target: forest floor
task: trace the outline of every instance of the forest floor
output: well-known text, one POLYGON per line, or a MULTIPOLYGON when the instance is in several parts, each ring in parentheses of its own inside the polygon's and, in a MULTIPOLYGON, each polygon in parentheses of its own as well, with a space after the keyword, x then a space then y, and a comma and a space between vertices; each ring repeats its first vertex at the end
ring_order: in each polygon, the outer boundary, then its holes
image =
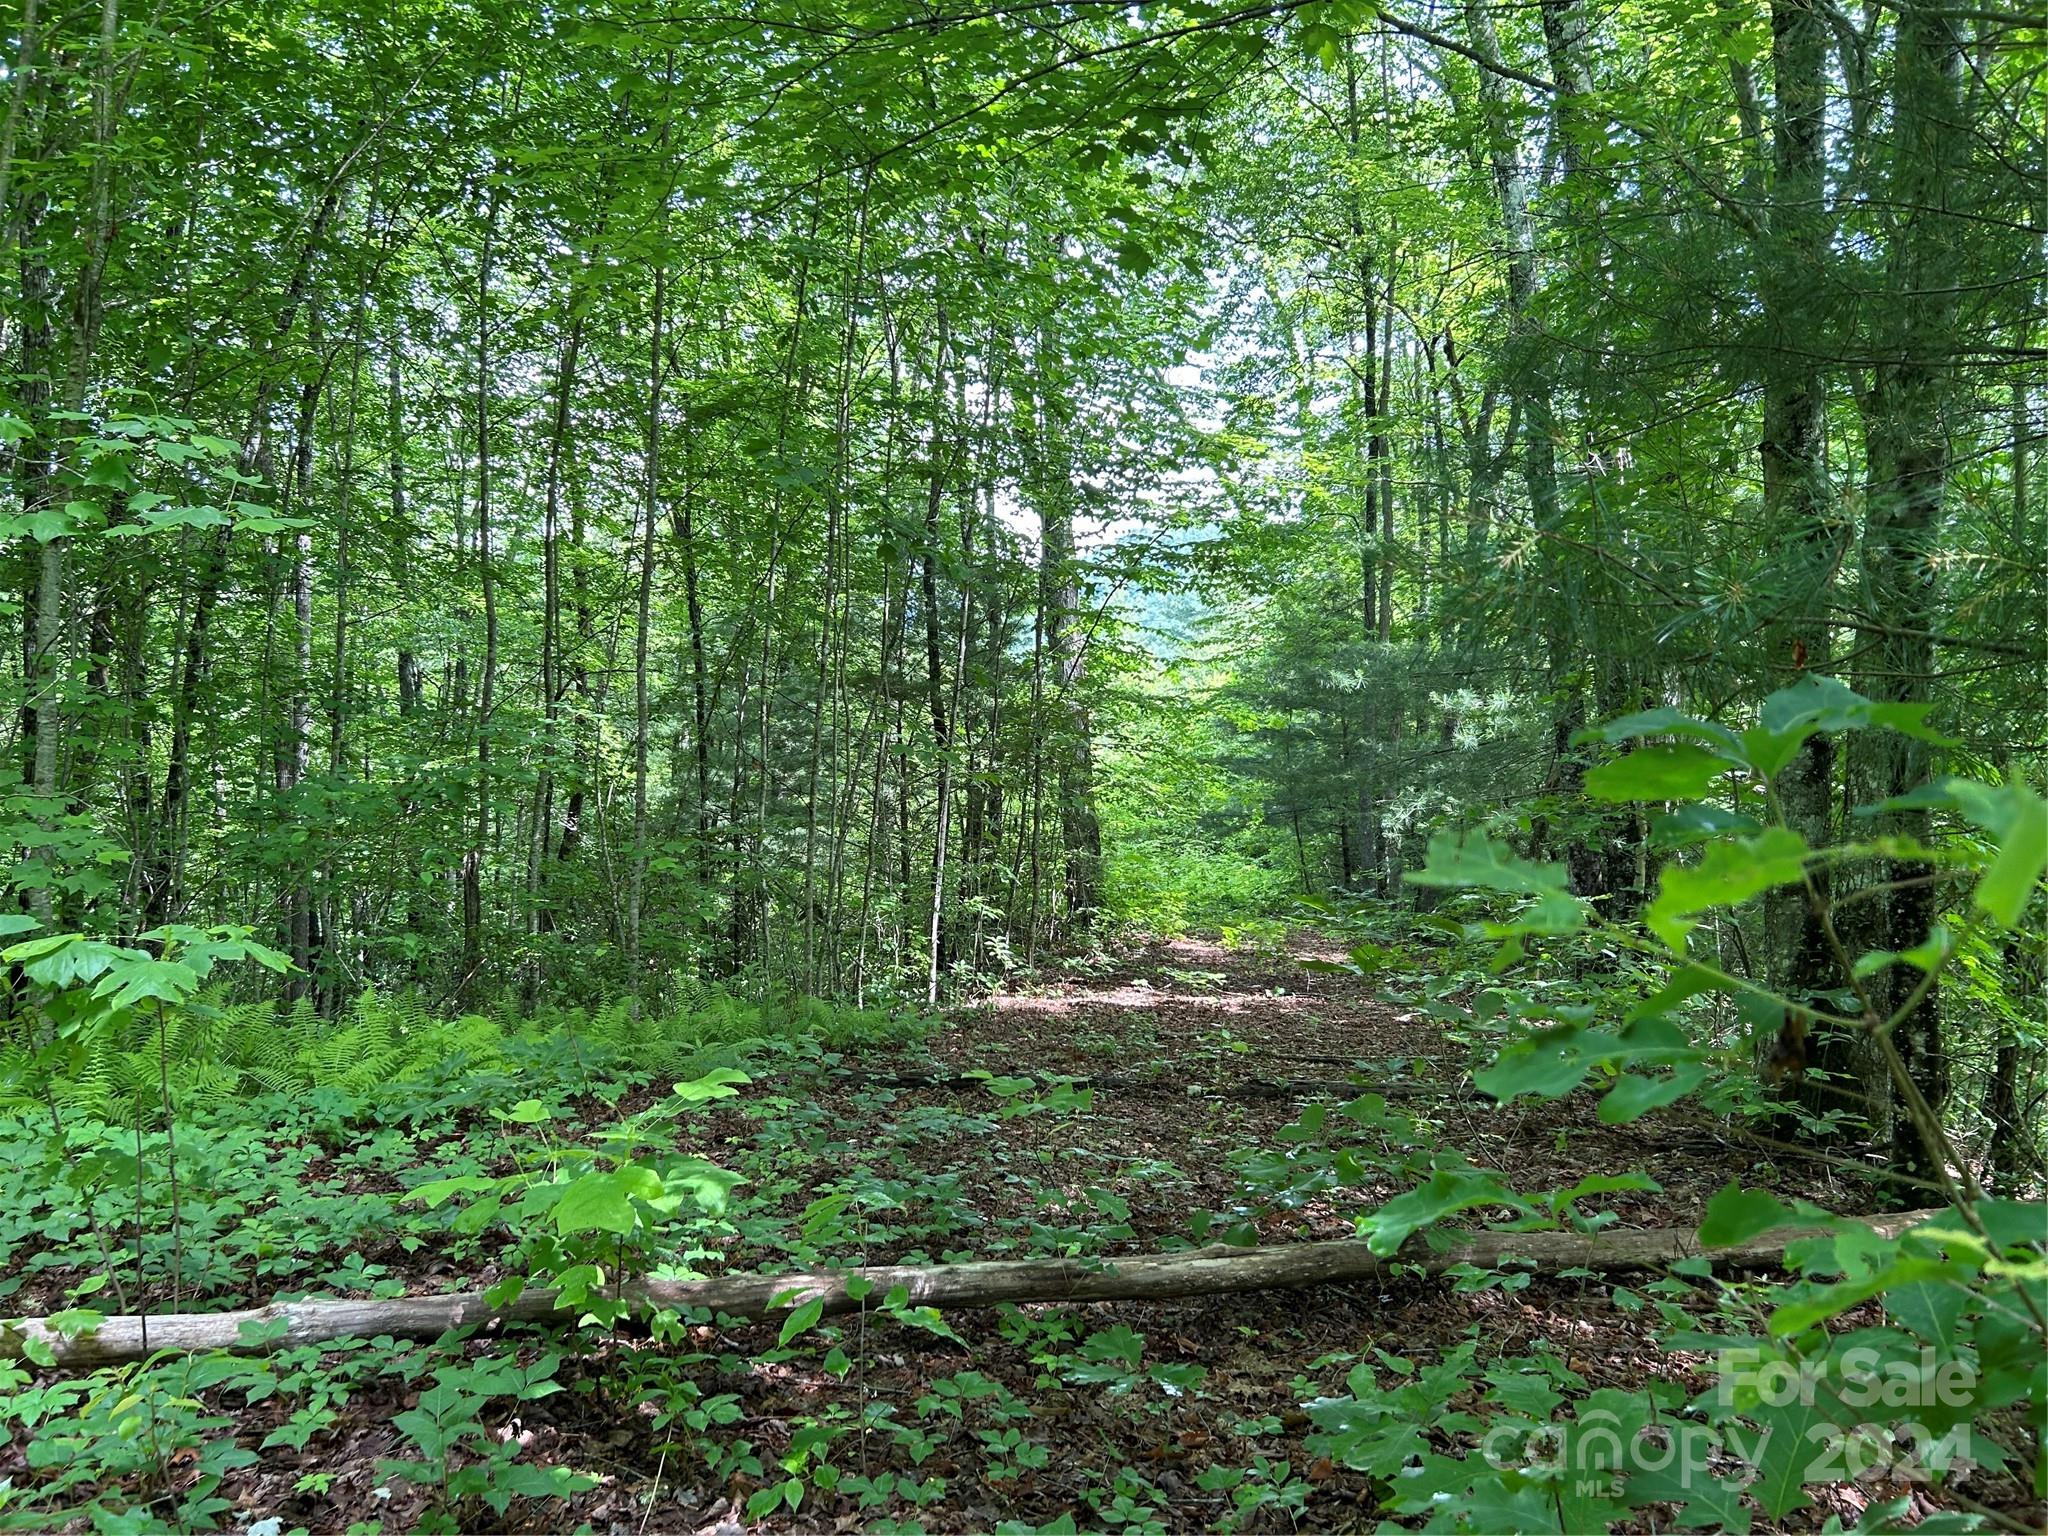
MULTIPOLYGON (((1444 1276, 1177 1301, 952 1311, 942 1333, 850 1321, 779 1347, 774 1324, 691 1327, 688 1354, 628 1336, 561 1341, 557 1391, 485 1410, 494 1434, 532 1464, 570 1466, 598 1480, 566 1501, 521 1497, 496 1514, 473 1505, 462 1529, 649 1531, 996 1529, 1192 1529, 1235 1518, 1237 1530, 1373 1530, 1385 1483, 1315 1453, 1305 1402, 1342 1392, 1352 1366, 1435 1361, 1476 1339, 1481 1361, 1540 1359, 1573 1393, 1667 1377, 1694 1394, 1712 1383, 1707 1357, 1679 1358, 1658 1346, 1658 1309, 1596 1275, 1464 1285, 1444 1276), (1206 1469, 1259 1467, 1273 1498, 1242 1512, 1206 1469), (803 1502, 749 1518, 747 1503, 796 1470, 803 1502), (689 1436, 666 1417, 695 1399, 702 1421, 689 1436)), ((1798 1188, 1706 1119, 1659 1113, 1626 1128, 1599 1124, 1584 1098, 1506 1110, 1460 1089, 1470 1055, 1426 1015, 1383 1000, 1370 979, 1306 971, 1300 962, 1336 949, 1311 938, 1258 954, 1185 938, 1132 950, 1104 971, 997 995, 932 1032, 920 1052, 855 1054, 779 1083, 768 1074, 697 1122, 691 1147, 748 1175, 748 1198, 715 1255, 728 1271, 788 1264, 1147 1251, 1251 1227, 1263 1243, 1354 1235, 1354 1216, 1409 1187, 1401 1178, 1290 1192, 1283 1155, 1309 1101, 1338 1102, 1385 1082, 1415 1144, 1455 1148, 1528 1191, 1568 1187, 1591 1174, 1648 1173, 1662 1188, 1597 1196, 1625 1228, 1691 1224, 1728 1179, 1859 1210, 1869 1190, 1853 1183, 1798 1188), (1025 1073, 1099 1080, 1090 1102, 1018 1085, 1025 1073)), ((221 1484, 239 1526, 260 1516, 319 1531, 411 1529, 435 1491, 388 1475, 408 1449, 400 1427, 442 1351, 405 1373, 361 1372, 333 1419, 294 1448, 271 1446, 221 1484)), ((493 1280, 492 1260, 455 1263, 431 1246, 371 1254, 414 1292, 493 1280)), ((227 1406, 241 1444, 255 1448, 290 1415, 283 1397, 227 1406)), ((1864 1493, 1831 1487, 1775 1529, 1818 1530, 1831 1514, 1853 1524, 1864 1493)), ((471 1361, 513 1344, 479 1339, 464 1347, 471 1361)), ((0 1477, 24 1470, 8 1450, 0 1477)))

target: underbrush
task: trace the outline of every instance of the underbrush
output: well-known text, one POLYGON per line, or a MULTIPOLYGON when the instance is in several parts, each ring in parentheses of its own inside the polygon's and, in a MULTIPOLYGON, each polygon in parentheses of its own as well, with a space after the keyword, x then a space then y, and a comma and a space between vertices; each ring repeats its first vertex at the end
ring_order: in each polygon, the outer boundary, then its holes
POLYGON ((415 995, 364 992, 338 1018, 322 1018, 306 1002, 283 1012, 271 1001, 232 1002, 203 992, 169 1008, 121 1010, 76 1032, 55 1051, 37 1040, 34 1021, 16 1020, 13 1039, 0 1048, 0 1110, 52 1106, 62 1116, 159 1125, 169 1110, 189 1114, 264 1095, 288 1099, 323 1090, 356 1097, 464 1080, 507 1086, 525 1078, 582 1074, 589 1082, 620 1071, 678 1077, 803 1047, 832 1051, 909 1045, 921 1038, 928 1022, 914 1014, 850 1008, 812 997, 759 1003, 697 988, 687 1002, 662 1012, 642 1011, 628 998, 593 1008, 545 1009, 526 1015, 507 1005, 487 1014, 438 1015, 415 995))

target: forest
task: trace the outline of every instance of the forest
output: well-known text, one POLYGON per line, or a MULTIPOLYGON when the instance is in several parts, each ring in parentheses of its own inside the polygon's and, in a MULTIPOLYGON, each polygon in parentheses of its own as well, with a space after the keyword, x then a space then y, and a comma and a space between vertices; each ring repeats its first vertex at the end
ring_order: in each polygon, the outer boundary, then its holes
POLYGON ((0 823, 0 1531, 376 1536, 388 1533, 2035 1532, 2048 1522, 2048 16, 1981 0, 0 0, 0 823))

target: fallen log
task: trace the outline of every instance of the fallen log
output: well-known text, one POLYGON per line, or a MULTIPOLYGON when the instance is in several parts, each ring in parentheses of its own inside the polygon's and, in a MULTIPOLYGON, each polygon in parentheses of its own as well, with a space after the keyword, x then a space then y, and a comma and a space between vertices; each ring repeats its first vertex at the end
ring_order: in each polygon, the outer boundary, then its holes
MULTIPOLYGON (((1486 1269, 1517 1261, 1545 1274, 1582 1267, 1608 1274, 1660 1269, 1703 1252, 1692 1228, 1663 1228, 1586 1234, 1566 1232, 1479 1233, 1435 1253, 1416 1245, 1392 1259, 1374 1254, 1363 1240, 1347 1239, 1246 1248, 1227 1245, 1102 1259, 1042 1259, 930 1265, 892 1265, 779 1274, 734 1274, 694 1280, 646 1280, 625 1286, 620 1298, 632 1312, 694 1307, 740 1319, 763 1319, 817 1301, 825 1316, 876 1307, 899 1285, 910 1304, 962 1309, 1007 1303, 1159 1300, 1386 1278, 1400 1265, 1435 1274, 1463 1264, 1486 1269), (857 1298, 849 1290, 856 1280, 870 1282, 857 1298)), ((475 1291, 379 1300, 308 1300, 217 1313, 107 1316, 93 1331, 68 1337, 40 1318, 0 1325, 0 1358, 19 1357, 33 1340, 65 1367, 78 1367, 141 1359, 160 1352, 258 1352, 379 1335, 429 1339, 461 1326, 574 1322, 580 1309, 560 1306, 553 1290, 532 1289, 500 1308, 475 1291)), ((1820 1229, 1787 1229, 1706 1253, 1711 1262, 1727 1268, 1767 1268, 1780 1260, 1787 1244, 1820 1229)), ((1890 1237, 1939 1213, 1926 1211, 1856 1219, 1890 1237)))

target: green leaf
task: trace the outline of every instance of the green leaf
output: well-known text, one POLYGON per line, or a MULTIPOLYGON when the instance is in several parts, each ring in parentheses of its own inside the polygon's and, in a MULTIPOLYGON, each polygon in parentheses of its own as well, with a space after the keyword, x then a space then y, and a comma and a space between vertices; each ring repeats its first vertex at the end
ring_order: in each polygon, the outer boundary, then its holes
POLYGON ((1722 755, 1690 742, 1648 745, 1614 761, 1597 766, 1585 773, 1585 790, 1592 798, 1612 802, 1664 801, 1693 801, 1705 797, 1723 775, 1741 766, 1722 755))
POLYGON ((792 1339, 816 1325, 822 1318, 824 1305, 823 1298, 815 1298, 793 1311, 782 1323, 778 1337, 778 1346, 786 1346, 792 1339))
POLYGON ((1598 1104, 1595 1116, 1604 1124, 1628 1124, 1651 1110, 1671 1104, 1697 1089, 1709 1076, 1709 1068, 1703 1062, 1675 1066, 1668 1075, 1649 1076, 1633 1073, 1623 1074, 1598 1104))
POLYGON ((1741 759, 1741 740, 1727 726, 1686 716, 1671 707, 1662 707, 1622 717, 1603 725, 1584 728, 1574 734, 1573 744, 1612 743, 1653 735, 1673 735, 1691 738, 1722 749, 1732 759, 1741 759))
POLYGON ((1547 1029, 1510 1045, 1499 1053, 1494 1063, 1474 1074, 1475 1087, 1504 1103, 1521 1094, 1552 1099, 1561 1097, 1581 1085, 1593 1065, 1594 1056, 1582 1044, 1586 1031, 1581 1025, 1567 1024, 1547 1029))
POLYGON ((965 1346, 966 1342, 943 1318, 938 1309, 929 1305, 913 1307, 898 1305, 887 1309, 892 1320, 965 1346))
POLYGON ((713 1068, 701 1076, 688 1082, 677 1082, 671 1091, 686 1104, 702 1103, 736 1096, 738 1086, 749 1085, 752 1081, 746 1073, 730 1068, 713 1068))
POLYGON ((1671 1012, 1692 997, 1706 993, 1734 989, 1731 982, 1689 963, 1675 966, 1666 982, 1656 993, 1631 1007, 1627 1015, 1627 1020, 1663 1015, 1671 1012))
POLYGON ((1775 1307, 1768 1320, 1769 1332, 1782 1337, 1797 1335, 1898 1286, 1921 1282, 1952 1282, 1955 1274, 1945 1262, 1933 1258, 1902 1257, 1877 1273, 1824 1286, 1775 1307))
POLYGON ((1382 1256, 1394 1254, 1412 1233, 1455 1213, 1480 1206, 1503 1205, 1526 1213, 1532 1207, 1489 1174, 1469 1169, 1439 1169, 1425 1184, 1392 1200, 1358 1220, 1358 1229, 1373 1253, 1382 1256))
POLYGON ((1761 831, 1763 824, 1751 816, 1709 804, 1679 805, 1668 813, 1653 815, 1650 824, 1649 840, 1653 846, 1667 848, 1686 848, 1714 838, 1749 835, 1761 831))
POLYGON ((44 948, 48 951, 23 965, 23 972, 31 979, 53 989, 61 989, 85 981, 95 980, 124 958, 148 958, 142 951, 124 949, 98 941, 84 939, 77 935, 53 935, 10 947, 4 954, 10 960, 24 959, 23 952, 44 948))
POLYGON ((1738 1479, 1723 1480, 1706 1471, 1714 1457, 1725 1453, 1719 1438, 1708 1425, 1674 1420, 1665 1428, 1671 1443, 1654 1447, 1650 1442, 1631 1439, 1624 1442, 1625 1498, 1634 1505, 1665 1501, 1677 1506, 1676 1520, 1679 1527, 1742 1534, 1750 1529, 1753 1517, 1738 1479))
POLYGON ((436 1206, 452 1195, 460 1193, 478 1193, 499 1189, 504 1182, 503 1178, 484 1175, 461 1175, 421 1184, 408 1191, 403 1198, 421 1201, 430 1208, 436 1206))
POLYGON ((1932 973, 1954 953, 1954 940, 1944 925, 1936 924, 1922 943, 1904 951, 1872 951, 1859 956, 1851 966, 1855 979, 1864 979, 1898 963, 1908 964, 1925 973, 1932 973))
POLYGON ((1675 951, 1684 952, 1687 935, 1697 925, 1696 916, 1708 911, 1736 906, 1767 890, 1801 880, 1809 848, 1804 839, 1789 829, 1772 826, 1756 836, 1711 844, 1696 865, 1667 865, 1661 878, 1659 895, 1645 914, 1645 923, 1675 951))
POLYGON ((2048 866, 2048 803, 2023 783, 2004 786, 2009 808, 2007 824, 2000 834, 2000 847, 1990 867, 1981 878, 1973 896, 1973 905, 2003 927, 2015 927, 2048 866))
POLYGON ((115 1007, 130 1007, 146 998, 173 1003, 182 1003, 198 990, 201 979, 192 968, 178 961, 154 960, 145 957, 132 959, 124 957, 113 964, 95 987, 93 994, 96 999, 111 999, 115 1007))
POLYGON ((619 1174, 593 1172, 584 1175, 569 1184, 555 1204, 553 1214, 557 1230, 564 1234, 591 1231, 603 1231, 623 1235, 631 1234, 638 1224, 638 1216, 633 1206, 628 1181, 619 1174))
POLYGON ((1794 1213, 1774 1196, 1762 1191, 1743 1191, 1732 1181, 1713 1197, 1698 1228, 1699 1241, 1706 1247, 1734 1246, 1775 1228, 1795 1223, 1794 1213))
POLYGON ((1463 833, 1444 831, 1433 836, 1428 846, 1424 870, 1406 876, 1411 883, 1434 886, 1479 888, 1526 894, 1565 890, 1569 875, 1562 864, 1538 864, 1518 858, 1510 847, 1480 832, 1463 833))
POLYGON ((19 514, 0 520, 0 537, 19 536, 26 535, 41 543, 68 536, 77 530, 67 511, 45 505, 32 513, 19 514))
POLYGON ((667 1190, 687 1193, 706 1211, 717 1215, 725 1210, 731 1190, 747 1181, 744 1177, 694 1155, 685 1155, 664 1165, 661 1182, 667 1190))
POLYGON ((1555 1192, 1547 1198, 1552 1212, 1562 1214, 1582 1199, 1598 1194, 1632 1191, 1661 1192, 1663 1186, 1648 1175, 1636 1171, 1615 1175, 1592 1175, 1582 1179, 1567 1190, 1555 1192))

